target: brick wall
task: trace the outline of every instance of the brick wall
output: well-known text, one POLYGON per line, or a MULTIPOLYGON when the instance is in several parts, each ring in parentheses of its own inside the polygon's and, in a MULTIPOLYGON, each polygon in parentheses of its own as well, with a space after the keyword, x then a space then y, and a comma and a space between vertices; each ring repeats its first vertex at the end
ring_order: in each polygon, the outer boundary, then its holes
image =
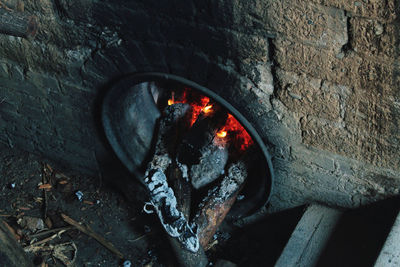
MULTIPOLYGON (((400 176, 399 135, 400 105, 399 66, 399 1, 280 0, 232 1, 131 1, 25 0, 25 12, 37 15, 41 24, 40 31, 33 41, 5 35, 0 35, 0 143, 37 153, 61 162, 74 168, 95 174, 97 169, 96 152, 103 145, 97 134, 97 123, 99 95, 111 81, 126 73, 140 71, 160 71, 183 76, 211 89, 232 102, 254 124, 271 151, 276 174, 276 185, 269 211, 275 211, 314 201, 345 207, 354 207, 399 194, 400 176)), ((12 8, 17 0, 3 1, 12 8)))

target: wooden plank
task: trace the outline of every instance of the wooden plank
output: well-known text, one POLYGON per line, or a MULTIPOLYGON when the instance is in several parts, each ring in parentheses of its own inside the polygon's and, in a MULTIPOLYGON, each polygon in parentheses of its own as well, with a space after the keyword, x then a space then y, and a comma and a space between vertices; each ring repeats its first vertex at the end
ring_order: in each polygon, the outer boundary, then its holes
POLYGON ((389 234, 387 239, 376 261, 374 266, 377 267, 395 267, 400 266, 400 213, 399 213, 395 221, 391 231, 389 234))
POLYGON ((280 267, 305 266, 310 267, 315 266, 333 231, 340 217, 341 213, 340 211, 330 208, 318 205, 311 205, 303 215, 290 238, 275 266, 280 267))

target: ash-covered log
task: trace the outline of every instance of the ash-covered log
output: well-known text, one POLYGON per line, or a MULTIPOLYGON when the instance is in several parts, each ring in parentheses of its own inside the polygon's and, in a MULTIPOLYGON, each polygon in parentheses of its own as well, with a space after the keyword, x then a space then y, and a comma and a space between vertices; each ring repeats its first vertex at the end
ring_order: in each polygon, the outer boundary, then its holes
POLYGON ((204 199, 200 205, 200 210, 193 221, 198 226, 197 234, 201 246, 205 248, 215 233, 234 203, 239 192, 247 176, 247 171, 245 163, 240 161, 231 165, 228 170, 228 174, 223 179, 220 186, 209 192, 208 196, 204 199))
POLYGON ((166 176, 161 169, 157 169, 149 173, 144 182, 146 183, 150 192, 151 204, 154 208, 159 218, 162 225, 168 234, 172 237, 176 237, 183 246, 186 249, 193 252, 197 252, 199 248, 199 241, 196 235, 191 228, 186 220, 184 215, 177 207, 177 201, 173 191, 168 185, 166 176))
POLYGON ((226 142, 221 142, 213 141, 201 149, 201 155, 199 163, 191 166, 190 169, 190 177, 192 186, 196 189, 203 187, 215 181, 219 177, 224 174, 224 169, 229 157, 228 152, 228 146, 226 142))
MULTIPOLYGON (((168 172, 168 178, 177 200, 177 207, 180 212, 181 210, 187 222, 189 220, 191 204, 191 187, 190 183, 187 178, 188 177, 184 178, 185 174, 187 177, 187 167, 186 169, 182 166, 175 166, 170 168, 168 172)), ((173 249, 177 258, 179 265, 185 267, 202 267, 207 266, 208 260, 202 247, 199 246, 199 248, 197 252, 188 251, 179 241, 174 238, 170 237, 170 242, 173 249)))
POLYGON ((191 106, 182 103, 167 106, 164 111, 164 115, 160 121, 160 125, 155 146, 154 156, 149 163, 146 171, 144 180, 150 194, 150 202, 157 214, 163 227, 170 236, 177 238, 183 247, 188 250, 193 252, 197 252, 199 248, 199 242, 197 237, 189 225, 183 212, 178 210, 178 203, 173 190, 169 185, 165 174, 168 167, 171 165, 172 161, 170 154, 176 142, 175 142, 173 133, 180 120, 183 118, 191 106))
POLYGON ((176 137, 175 133, 176 131, 176 127, 181 119, 185 117, 190 108, 189 104, 180 103, 172 105, 166 107, 163 113, 163 117, 161 118, 155 146, 154 156, 148 165, 146 172, 154 169, 158 168, 165 172, 167 168, 172 162, 170 154, 173 153, 176 142, 176 137))

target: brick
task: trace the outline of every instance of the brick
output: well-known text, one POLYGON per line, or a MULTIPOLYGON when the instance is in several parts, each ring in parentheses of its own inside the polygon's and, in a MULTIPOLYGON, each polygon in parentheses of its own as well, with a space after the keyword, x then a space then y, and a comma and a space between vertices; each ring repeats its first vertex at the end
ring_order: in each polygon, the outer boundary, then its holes
POLYGON ((19 94, 20 95, 29 95, 33 97, 38 97, 43 98, 41 97, 46 97, 47 93, 47 91, 42 87, 37 87, 33 85, 30 83, 23 81, 18 81, 10 79, 4 78, 0 78, 0 83, 3 89, 1 90, 7 90, 15 92, 19 94))
MULTIPOLYGON (((233 28, 240 32, 257 32, 261 31, 270 35, 282 35, 290 39, 322 47, 330 47, 336 50, 340 49, 347 41, 347 26, 345 14, 342 10, 326 7, 308 2, 298 0, 292 1, 287 0, 279 1, 271 1, 273 0, 259 1, 218 1, 213 8, 215 13, 220 15, 215 15, 215 23, 229 29, 233 28)), ((205 24, 211 24, 208 20, 205 24)))
POLYGON ((3 62, 0 62, 0 77, 5 78, 9 77, 9 75, 7 63, 3 62))
POLYGON ((59 91, 59 85, 57 79, 46 74, 42 74, 34 72, 28 72, 26 76, 26 81, 27 81, 39 90, 43 91, 45 93, 43 94, 50 92, 50 91, 55 92, 59 91))
POLYGON ((304 74, 300 75, 293 73, 280 70, 277 73, 278 78, 282 89, 278 91, 279 98, 284 104, 287 107, 298 114, 309 115, 333 121, 338 121, 340 117, 341 113, 340 101, 343 96, 344 91, 349 91, 342 86, 339 86, 323 80, 310 77, 304 74))
POLYGON ((12 65, 9 70, 12 79, 19 81, 23 81, 24 79, 24 72, 22 68, 16 65, 12 65))
POLYGON ((354 52, 350 52, 342 58, 338 58, 336 52, 323 49, 318 49, 310 46, 279 38, 274 40, 275 49, 275 60, 283 70, 298 73, 304 73, 320 79, 327 80, 332 82, 350 87, 367 90, 381 88, 385 85, 392 86, 392 91, 396 90, 400 84, 396 76, 396 66, 390 63, 377 61, 367 57, 361 56, 354 52))
POLYGON ((396 9, 398 6, 398 2, 395 0, 374 0, 366 1, 358 0, 360 1, 348 0, 312 0, 313 2, 328 6, 331 6, 346 10, 347 11, 354 16, 359 16, 364 17, 375 18, 386 21, 393 21, 397 18, 396 9))
POLYGON ((18 112, 14 109, 15 110, 9 109, 1 109, 0 117, 7 126, 10 127, 17 122, 23 118, 21 114, 17 113, 18 112))
POLYGON ((367 94, 353 95, 348 99, 351 104, 347 108, 344 119, 348 130, 353 133, 362 132, 372 136, 379 137, 386 140, 390 143, 394 143, 389 141, 391 137, 395 137, 400 138, 400 134, 397 129, 400 121, 400 110, 393 107, 392 97, 368 93, 367 94))
POLYGON ((338 9, 322 7, 305 1, 295 0, 284 0, 282 3, 282 13, 275 30, 289 38, 297 40, 320 47, 326 47, 338 51, 346 44, 348 39, 347 32, 347 20, 343 11, 338 9))
POLYGON ((354 132, 349 131, 338 125, 314 118, 310 117, 302 119, 301 123, 303 143, 311 146, 347 156, 351 158, 366 162, 378 167, 388 167, 399 166, 400 162, 400 158, 398 151, 400 148, 399 138, 395 138, 392 140, 386 139, 379 136, 369 135, 368 133, 361 131, 357 128, 354 128, 354 132))
POLYGON ((400 52, 399 48, 400 34, 399 26, 395 24, 383 23, 374 20, 355 17, 350 19, 351 31, 350 45, 357 52, 364 54, 368 56, 390 61, 395 61, 399 62, 400 52))

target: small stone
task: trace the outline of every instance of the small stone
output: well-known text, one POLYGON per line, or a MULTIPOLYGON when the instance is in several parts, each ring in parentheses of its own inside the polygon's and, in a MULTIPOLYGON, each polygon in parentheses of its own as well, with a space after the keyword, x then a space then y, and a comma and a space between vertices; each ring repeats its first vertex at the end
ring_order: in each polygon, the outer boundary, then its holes
POLYGON ((17 222, 20 226, 29 230, 33 232, 35 232, 39 230, 43 230, 45 227, 44 221, 40 218, 26 216, 24 217, 19 219, 17 222))
POLYGON ((83 198, 83 193, 81 191, 77 191, 75 194, 78 199, 78 200, 82 202, 83 198))
POLYGON ((123 263, 123 267, 131 267, 131 262, 129 260, 125 260, 123 263))
POLYGON ((16 187, 16 183, 15 182, 10 184, 10 189, 14 189, 16 187))

